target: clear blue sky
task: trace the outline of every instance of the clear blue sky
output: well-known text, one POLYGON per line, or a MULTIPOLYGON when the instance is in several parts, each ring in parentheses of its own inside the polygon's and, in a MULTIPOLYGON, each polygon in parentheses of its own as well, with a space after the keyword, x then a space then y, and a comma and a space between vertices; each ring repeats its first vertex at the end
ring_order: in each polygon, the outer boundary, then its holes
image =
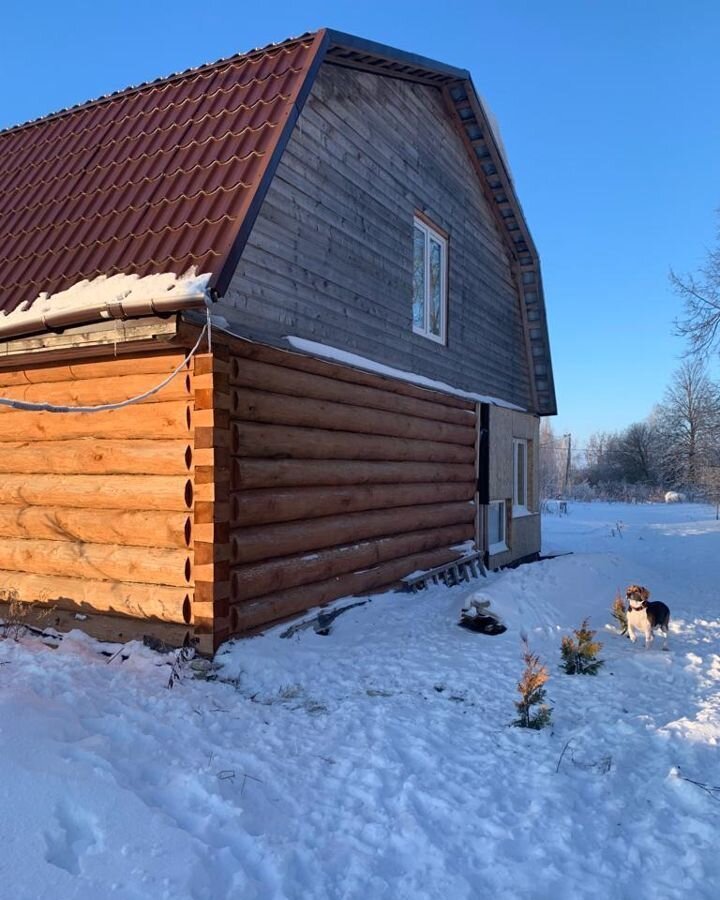
POLYGON ((685 6, 668 0, 547 0, 416 2, 228 2, 110 2, 89 4, 37 2, 14 6, 3 19, 0 125, 10 125, 119 88, 325 25, 468 68, 499 120, 518 190, 542 259, 560 414, 554 426, 582 443, 593 430, 618 428, 645 416, 658 400, 684 348, 671 331, 680 306, 667 285, 668 268, 684 271, 696 267, 715 238, 720 202, 720 5, 714 0, 690 0, 685 6))

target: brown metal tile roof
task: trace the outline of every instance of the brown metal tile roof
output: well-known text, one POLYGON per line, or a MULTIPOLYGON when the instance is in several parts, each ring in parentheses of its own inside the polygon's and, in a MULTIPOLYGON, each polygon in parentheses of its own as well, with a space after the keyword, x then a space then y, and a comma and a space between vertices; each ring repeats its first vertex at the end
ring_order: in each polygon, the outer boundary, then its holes
POLYGON ((139 86, 0 133, 0 310, 7 312, 45 292, 55 294, 82 280, 117 273, 144 275, 168 271, 180 275, 194 265, 199 273, 212 273, 211 284, 221 289, 237 260, 244 225, 255 217, 248 214, 259 204, 321 60, 322 31, 139 86))
MULTIPOLYGON (((119 92, 0 133, 0 314, 31 302, 41 293, 56 294, 84 279, 116 274, 183 274, 191 267, 211 275, 210 286, 222 295, 231 278, 283 150, 323 61, 433 86, 444 92, 513 257, 523 272, 522 300, 537 310, 539 326, 526 329, 533 358, 547 374, 534 373, 539 410, 545 414, 556 411, 539 260, 500 149, 468 71, 343 33, 323 30, 119 92)), ((4 325, 0 315, 0 336, 29 329, 27 322, 4 325)), ((95 321, 100 313, 88 308, 87 321, 95 321)), ((47 315, 37 318, 38 328, 50 321, 47 315)))

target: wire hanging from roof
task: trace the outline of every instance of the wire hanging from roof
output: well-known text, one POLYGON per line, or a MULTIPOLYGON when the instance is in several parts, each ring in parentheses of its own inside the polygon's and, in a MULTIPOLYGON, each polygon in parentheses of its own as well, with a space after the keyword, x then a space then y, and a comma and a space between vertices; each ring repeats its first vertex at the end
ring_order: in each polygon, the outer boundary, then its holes
POLYGON ((138 403, 159 392, 177 376, 190 361, 197 352, 205 336, 208 335, 208 349, 211 350, 210 334, 211 326, 210 316, 208 311, 208 321, 203 327, 197 341, 186 357, 181 362, 164 380, 154 387, 143 393, 119 402, 89 406, 76 406, 58 405, 41 402, 33 402, 15 399, 0 397, 0 406, 5 406, 17 410, 59 413, 92 413, 116 410, 138 403))

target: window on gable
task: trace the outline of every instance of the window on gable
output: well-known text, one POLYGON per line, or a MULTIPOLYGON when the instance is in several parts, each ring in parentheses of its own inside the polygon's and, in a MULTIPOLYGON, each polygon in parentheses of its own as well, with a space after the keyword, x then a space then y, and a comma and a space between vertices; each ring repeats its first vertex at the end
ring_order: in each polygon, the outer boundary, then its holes
POLYGON ((527 466, 528 456, 528 441, 523 439, 513 439, 513 515, 528 513, 528 470, 527 466))
POLYGON ((414 217, 413 276, 413 331, 439 343, 446 343, 447 295, 447 239, 420 218, 414 217))

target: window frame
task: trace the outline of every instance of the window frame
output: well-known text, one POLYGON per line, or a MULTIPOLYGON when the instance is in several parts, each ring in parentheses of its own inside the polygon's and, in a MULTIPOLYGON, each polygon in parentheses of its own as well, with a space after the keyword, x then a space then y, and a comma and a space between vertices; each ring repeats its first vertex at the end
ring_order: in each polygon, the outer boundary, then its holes
POLYGON ((513 490, 512 495, 513 511, 513 515, 525 515, 529 513, 528 498, 529 489, 528 478, 528 440, 524 438, 513 438, 513 490), (518 461, 519 455, 522 455, 523 463, 523 489, 521 497, 518 488, 518 476, 519 472, 518 461))
POLYGON ((434 342, 443 345, 447 345, 448 291, 448 238, 440 229, 429 222, 426 218, 416 213, 413 219, 413 268, 415 263, 414 253, 415 239, 415 228, 424 234, 424 270, 423 327, 416 325, 414 314, 415 297, 414 292, 414 278, 412 302, 413 306, 412 325, 413 332, 434 342), (430 243, 433 239, 441 248, 440 298, 440 334, 438 335, 429 330, 429 315, 431 303, 430 286, 430 243))
POLYGON ((508 551, 507 536, 507 512, 505 500, 497 500, 488 502, 488 550, 489 556, 508 551), (490 532, 491 508, 496 506, 500 507, 501 539, 494 543, 490 543, 490 532))

